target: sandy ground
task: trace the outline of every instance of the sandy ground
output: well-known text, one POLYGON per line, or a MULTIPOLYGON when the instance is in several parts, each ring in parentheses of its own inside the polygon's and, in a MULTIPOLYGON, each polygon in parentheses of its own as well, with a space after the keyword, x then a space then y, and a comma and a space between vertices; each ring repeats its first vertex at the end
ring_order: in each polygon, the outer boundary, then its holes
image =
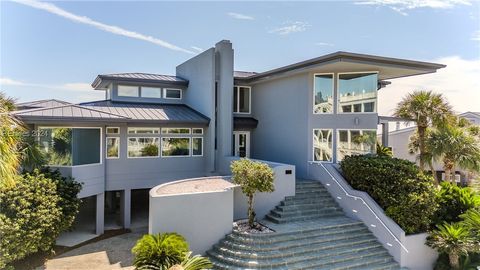
POLYGON ((136 242, 142 235, 147 233, 147 227, 135 229, 130 233, 113 237, 83 246, 60 255, 46 262, 46 264, 42 267, 37 270, 102 270, 125 269, 135 269, 132 265, 133 257, 130 251, 136 242))
POLYGON ((223 179, 219 178, 214 178, 210 179, 206 179, 186 181, 178 183, 170 184, 164 186, 158 189, 157 192, 158 195, 174 194, 191 193, 196 193, 216 191, 220 191, 236 186, 233 184, 223 179))

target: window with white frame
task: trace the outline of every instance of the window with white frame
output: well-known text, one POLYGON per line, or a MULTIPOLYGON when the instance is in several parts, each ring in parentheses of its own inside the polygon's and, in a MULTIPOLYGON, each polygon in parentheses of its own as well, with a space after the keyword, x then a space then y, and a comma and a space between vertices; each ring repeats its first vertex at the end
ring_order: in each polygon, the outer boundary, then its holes
POLYGON ((121 97, 139 97, 139 87, 137 86, 117 85, 117 95, 121 97))
POLYGON ((164 91, 164 98, 167 99, 181 99, 182 97, 182 91, 181 89, 165 88, 164 91))
POLYGON ((162 90, 161 88, 151 87, 144 87, 142 86, 140 91, 141 95, 141 97, 146 98, 161 98, 162 96, 162 90))
POLYGON ((106 157, 107 159, 114 158, 119 158, 120 140, 120 138, 118 137, 107 137, 106 140, 106 157))
POLYGON ((376 143, 377 139, 376 134, 376 130, 338 130, 337 141, 337 161, 341 161, 345 156, 356 155, 362 155, 374 153, 376 148, 376 143))
POLYGON ((236 113, 241 113, 250 114, 251 110, 251 87, 243 86, 234 86, 234 90, 233 97, 234 97, 233 104, 233 112, 236 113))
POLYGON ((203 156, 203 137, 192 137, 192 156, 203 156))
POLYGON ((162 128, 161 132, 163 133, 161 134, 190 134, 190 128, 162 128))
POLYGON ((314 161, 332 161, 333 155, 333 129, 313 129, 313 157, 314 161))
POLYGON ((334 81, 333 74, 314 74, 314 96, 313 113, 316 114, 333 113, 333 107, 334 99, 333 101, 334 87, 334 81))
POLYGON ((128 130, 128 134, 158 134, 160 130, 160 128, 141 127, 140 127, 129 127, 128 130))
POLYGON ((107 135, 112 134, 120 134, 120 131, 119 127, 106 127, 106 133, 107 135))
POLYGON ((39 147, 45 158, 48 165, 57 166, 73 166, 95 164, 101 164, 101 128, 91 128, 83 127, 79 128, 73 127, 39 127, 38 140, 39 147))
POLYGON ((145 157, 159 157, 159 138, 153 137, 129 137, 127 146, 128 158, 145 157))
POLYGON ((354 72, 356 73, 338 73, 338 82, 337 86, 338 92, 338 113, 372 113, 377 111, 376 105, 377 103, 377 95, 378 73, 374 72, 366 73, 354 72))
POLYGON ((190 137, 162 137, 162 157, 184 156, 190 156, 190 137))

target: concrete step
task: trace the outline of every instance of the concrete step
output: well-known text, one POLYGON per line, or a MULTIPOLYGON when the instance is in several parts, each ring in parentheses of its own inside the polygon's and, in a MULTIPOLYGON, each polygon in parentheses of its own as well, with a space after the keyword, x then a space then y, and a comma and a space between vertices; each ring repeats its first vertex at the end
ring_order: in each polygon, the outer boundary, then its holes
POLYGON ((331 199, 324 199, 326 200, 321 200, 320 199, 318 203, 313 203, 309 202, 303 203, 285 205, 280 204, 274 208, 277 209, 281 211, 293 211, 303 209, 318 209, 324 207, 328 207, 335 206, 339 205, 336 202, 331 199))
POLYGON ((330 211, 328 212, 311 214, 298 216, 284 217, 277 217, 270 214, 266 215, 267 220, 277 224, 280 224, 292 222, 306 221, 318 219, 328 218, 342 216, 345 214, 342 211, 338 210, 333 210, 335 211, 330 211))
POLYGON ((273 217, 284 218, 294 217, 307 216, 317 214, 321 215, 324 214, 329 214, 333 212, 341 212, 342 210, 343 209, 338 206, 332 206, 328 207, 324 207, 311 209, 301 209, 286 211, 279 210, 275 209, 270 212, 270 213, 273 217))
POLYGON ((376 240, 370 232, 359 232, 361 231, 348 234, 321 235, 313 237, 298 239, 294 236, 289 239, 284 241, 267 244, 258 244, 258 245, 236 241, 225 238, 219 242, 218 246, 237 251, 263 252, 278 251, 286 252, 290 250, 302 247, 307 247, 310 245, 319 244, 334 243, 348 240, 351 241, 363 241, 376 240))
POLYGON ((338 249, 321 252, 314 252, 296 256, 292 256, 269 259, 245 259, 222 255, 217 253, 213 250, 208 252, 208 255, 215 258, 215 260, 238 267, 243 267, 249 269, 260 269, 264 268, 273 269, 281 269, 288 266, 288 269, 319 269, 311 266, 322 267, 322 268, 341 263, 347 267, 352 267, 360 265, 367 265, 374 261, 370 258, 376 258, 374 262, 386 262, 391 259, 385 249, 381 248, 371 248, 357 251, 353 251, 346 249, 338 249))
POLYGON ((361 250, 376 248, 381 248, 382 246, 374 239, 364 237, 366 238, 348 239, 331 242, 312 244, 306 246, 298 247, 286 250, 280 249, 276 251, 262 251, 240 250, 232 250, 225 246, 217 245, 213 249, 217 254, 221 254, 225 256, 237 258, 242 258, 259 260, 259 259, 263 260, 308 254, 315 253, 322 253, 336 254, 347 251, 350 252, 354 251, 357 252, 361 250))

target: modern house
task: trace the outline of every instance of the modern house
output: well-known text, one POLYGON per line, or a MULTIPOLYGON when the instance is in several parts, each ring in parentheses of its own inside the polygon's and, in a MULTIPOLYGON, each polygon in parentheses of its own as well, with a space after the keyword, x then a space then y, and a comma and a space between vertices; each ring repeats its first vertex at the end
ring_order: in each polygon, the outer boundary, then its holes
MULTIPOLYGON (((398 158, 405 159, 415 162, 417 161, 417 154, 413 154, 409 153, 408 148, 409 141, 411 136, 415 134, 416 130, 416 126, 412 125, 408 127, 402 128, 398 122, 396 130, 388 132, 388 146, 392 148, 393 155, 398 158)), ((475 176, 474 174, 467 171, 457 169, 455 173, 455 179, 457 183, 465 185, 469 183, 475 176)), ((475 125, 480 125, 480 112, 466 112, 458 115, 460 117, 462 117, 468 120, 475 125)), ((434 162, 434 168, 437 174, 437 179, 444 180, 445 176, 444 170, 442 164, 438 162, 434 162)))
POLYGON ((39 143, 48 156, 51 166, 85 184, 79 196, 93 202, 95 216, 95 230, 98 235, 104 231, 105 214, 118 196, 122 227, 128 228, 135 212, 131 210, 139 196, 133 195, 139 190, 146 190, 163 183, 188 178, 229 174, 228 164, 232 156, 246 157, 295 165, 296 178, 311 178, 313 165, 321 163, 337 163, 346 155, 373 152, 375 147, 378 113, 377 92, 388 84, 390 79, 432 73, 446 66, 439 64, 345 52, 337 52, 263 72, 234 71, 234 51, 230 42, 224 39, 211 48, 177 66, 175 75, 135 73, 107 74, 98 75, 92 83, 94 91, 105 91, 105 100, 74 104, 56 100, 47 100, 22 103, 14 114, 38 131, 39 143))

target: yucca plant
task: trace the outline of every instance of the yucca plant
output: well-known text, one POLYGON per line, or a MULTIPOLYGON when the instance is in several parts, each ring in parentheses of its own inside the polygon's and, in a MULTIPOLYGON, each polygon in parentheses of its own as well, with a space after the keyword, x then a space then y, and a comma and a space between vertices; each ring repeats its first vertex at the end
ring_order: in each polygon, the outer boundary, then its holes
POLYGON ((376 152, 377 156, 386 157, 393 157, 393 153, 391 148, 383 145, 377 142, 376 145, 376 152))
POLYGON ((196 270, 209 269, 213 267, 213 266, 209 259, 205 257, 198 255, 191 257, 191 252, 189 252, 186 259, 180 264, 175 265, 168 269, 171 270, 196 270))
POLYGON ((467 255, 469 252, 474 250, 475 246, 474 240, 469 232, 468 228, 459 223, 450 224, 446 223, 445 224, 437 226, 437 230, 434 230, 427 238, 426 244, 433 248, 437 249, 438 252, 448 254, 450 266, 454 269, 460 269, 460 262, 459 260, 461 255, 467 255))
POLYGON ((467 212, 459 216, 463 219, 462 224, 467 228, 468 228, 473 237, 475 241, 475 245, 474 247, 475 251, 480 253, 480 209, 469 209, 467 212))
POLYGON ((189 246, 185 239, 180 235, 176 233, 168 233, 160 234, 161 233, 153 235, 151 234, 144 235, 140 240, 138 240, 132 251, 135 257, 133 263, 136 269, 166 270, 175 265, 180 264, 186 259, 189 254, 189 246))

